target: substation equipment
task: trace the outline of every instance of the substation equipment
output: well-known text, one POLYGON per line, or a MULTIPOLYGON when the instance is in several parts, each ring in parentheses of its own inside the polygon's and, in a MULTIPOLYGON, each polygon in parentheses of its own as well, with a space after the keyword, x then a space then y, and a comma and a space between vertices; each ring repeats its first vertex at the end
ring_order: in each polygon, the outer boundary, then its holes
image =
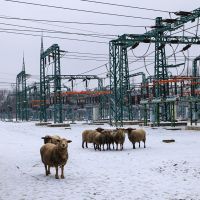
MULTIPOLYGON (((199 84, 197 84, 199 77, 197 76, 195 63, 193 67, 193 77, 178 77, 178 83, 187 80, 191 81, 192 89, 192 95, 187 99, 178 98, 176 92, 172 95, 169 93, 171 92, 170 85, 172 83, 177 84, 177 82, 173 82, 170 78, 169 69, 184 64, 182 63, 175 65, 168 65, 166 56, 165 47, 168 44, 183 44, 187 45, 181 50, 185 51, 192 45, 200 45, 200 39, 197 35, 193 36, 176 36, 171 33, 182 27, 189 22, 193 22, 200 17, 200 7, 190 12, 184 12, 182 11, 175 13, 181 17, 174 19, 162 19, 161 17, 157 17, 155 21, 155 26, 152 27, 152 30, 142 34, 125 34, 118 37, 117 39, 110 41, 109 46, 110 79, 110 88, 111 92, 110 105, 110 122, 111 124, 123 126, 123 120, 133 120, 133 107, 131 103, 131 97, 130 78, 131 74, 129 74, 128 56, 127 52, 128 48, 136 48, 141 43, 155 43, 155 60, 154 73, 153 77, 148 77, 143 79, 143 83, 141 85, 140 98, 139 105, 143 107, 143 113, 144 125, 146 125, 150 114, 154 124, 159 126, 161 120, 175 124, 175 105, 177 100, 182 101, 187 101, 190 105, 190 114, 199 102, 199 96, 196 91, 199 84), (170 31, 169 35, 165 34, 170 31)), ((175 91, 177 86, 174 86, 175 91)))

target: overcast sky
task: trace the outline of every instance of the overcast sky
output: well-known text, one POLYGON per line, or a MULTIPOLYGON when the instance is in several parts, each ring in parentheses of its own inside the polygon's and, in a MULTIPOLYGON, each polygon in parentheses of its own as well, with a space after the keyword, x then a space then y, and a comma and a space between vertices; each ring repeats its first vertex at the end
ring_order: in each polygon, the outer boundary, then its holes
MULTIPOLYGON (((94 68, 104 64, 108 62, 108 56, 109 48, 108 43, 111 38, 115 39, 117 35, 121 35, 125 33, 143 33, 146 31, 144 27, 139 28, 103 26, 73 24, 49 23, 38 23, 27 21, 13 20, 0 18, 0 82, 0 87, 9 87, 1 82, 15 82, 17 73, 21 72, 22 66, 23 51, 24 52, 26 68, 26 73, 34 75, 35 81, 39 81, 39 61, 41 37, 20 35, 2 32, 1 31, 12 31, 29 34, 41 35, 42 31, 35 29, 39 32, 26 32, 27 28, 8 25, 8 24, 24 26, 76 33, 92 34, 93 33, 112 35, 107 38, 99 38, 70 34, 47 33, 43 31, 44 36, 62 37, 64 38, 104 42, 99 43, 80 41, 76 41, 65 39, 48 38, 44 37, 44 50, 53 44, 58 44, 62 50, 69 51, 61 61, 61 70, 62 74, 80 74, 94 68), (84 53, 103 54, 101 55, 82 54, 84 53), (20 29, 24 31, 12 30, 7 29, 20 29), (82 52, 80 54, 70 52, 82 52)), ((148 18, 151 19, 142 19, 104 15, 82 12, 28 5, 11 2, 3 0, 0 0, 0 16, 7 16, 12 17, 27 18, 77 22, 105 23, 116 24, 124 24, 136 26, 150 26, 155 24, 154 19, 159 16, 165 18, 169 18, 169 14, 164 12, 160 12, 145 10, 119 7, 86 2, 78 0, 69 1, 63 0, 48 0, 44 1, 38 0, 30 0, 25 2, 31 2, 59 6, 70 8, 82 9, 94 11, 112 13, 148 18)), ((200 0, 119 0, 117 1, 111 0, 100 1, 148 8, 158 9, 172 12, 181 10, 188 11, 192 11, 200 6, 200 0)), ((106 76, 106 67, 102 67, 87 74, 98 74, 102 77, 106 76), (104 72, 105 74, 100 74, 104 72)), ((134 53, 137 55, 143 55, 149 46, 141 45, 134 53)), ((145 64, 141 61, 130 65, 130 71, 145 64)), ((192 55, 195 56, 200 54, 199 48, 195 47, 192 51, 192 55)), ((149 68, 149 72, 152 73, 153 65, 149 68)), ((135 71, 143 71, 146 69, 142 68, 135 71)), ((196 29, 191 30, 194 34, 196 29)), ((171 17, 176 17, 172 13, 171 17)), ((136 59, 131 57, 130 60, 136 59)))

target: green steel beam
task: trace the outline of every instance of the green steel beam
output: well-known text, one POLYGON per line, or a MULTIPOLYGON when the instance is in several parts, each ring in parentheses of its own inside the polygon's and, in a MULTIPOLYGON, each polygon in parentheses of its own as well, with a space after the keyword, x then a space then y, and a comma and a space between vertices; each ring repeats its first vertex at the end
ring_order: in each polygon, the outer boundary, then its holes
POLYGON ((61 76, 60 67, 60 55, 61 51, 58 45, 54 44, 45 51, 41 51, 40 60, 40 121, 47 121, 47 98, 50 94, 50 88, 48 84, 47 78, 47 74, 45 72, 47 65, 47 63, 52 63, 49 61, 52 61, 54 70, 53 74, 54 88, 54 97, 55 101, 54 106, 54 123, 61 123, 63 122, 62 113, 62 107, 61 88, 61 83, 60 74, 61 76))

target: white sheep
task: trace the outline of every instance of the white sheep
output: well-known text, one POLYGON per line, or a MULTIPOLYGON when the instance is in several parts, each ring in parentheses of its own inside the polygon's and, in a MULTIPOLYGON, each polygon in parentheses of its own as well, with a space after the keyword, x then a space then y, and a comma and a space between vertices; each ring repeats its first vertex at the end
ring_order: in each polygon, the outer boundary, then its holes
POLYGON ((61 169, 61 177, 63 180, 64 176, 64 167, 67 162, 68 158, 68 143, 69 143, 73 142, 64 138, 56 140, 58 143, 56 145, 51 143, 47 143, 42 146, 40 150, 41 158, 43 163, 45 167, 46 176, 48 176, 50 173, 50 167, 55 167, 56 169, 56 173, 55 178, 58 179, 59 179, 58 172, 58 168, 60 165, 61 169))
POLYGON ((141 129, 136 129, 136 130, 131 128, 127 128, 129 129, 126 129, 128 134, 128 137, 130 141, 133 145, 133 149, 135 149, 135 143, 138 142, 139 144, 139 149, 140 147, 140 141, 143 141, 144 145, 144 148, 146 148, 145 144, 146 140, 146 134, 145 130, 141 129))

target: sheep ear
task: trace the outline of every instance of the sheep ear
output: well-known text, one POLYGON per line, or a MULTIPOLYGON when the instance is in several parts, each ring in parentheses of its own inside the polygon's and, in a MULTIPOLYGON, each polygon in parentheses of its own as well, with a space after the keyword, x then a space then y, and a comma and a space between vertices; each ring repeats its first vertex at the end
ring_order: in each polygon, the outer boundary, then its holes
POLYGON ((51 139, 53 137, 49 136, 45 136, 40 139, 51 139))
POLYGON ((97 128, 96 131, 100 132, 104 130, 103 128, 97 128))
POLYGON ((71 140, 67 140, 67 143, 71 143, 72 141, 71 140))
POLYGON ((61 140, 59 139, 55 140, 59 143, 61 140))

